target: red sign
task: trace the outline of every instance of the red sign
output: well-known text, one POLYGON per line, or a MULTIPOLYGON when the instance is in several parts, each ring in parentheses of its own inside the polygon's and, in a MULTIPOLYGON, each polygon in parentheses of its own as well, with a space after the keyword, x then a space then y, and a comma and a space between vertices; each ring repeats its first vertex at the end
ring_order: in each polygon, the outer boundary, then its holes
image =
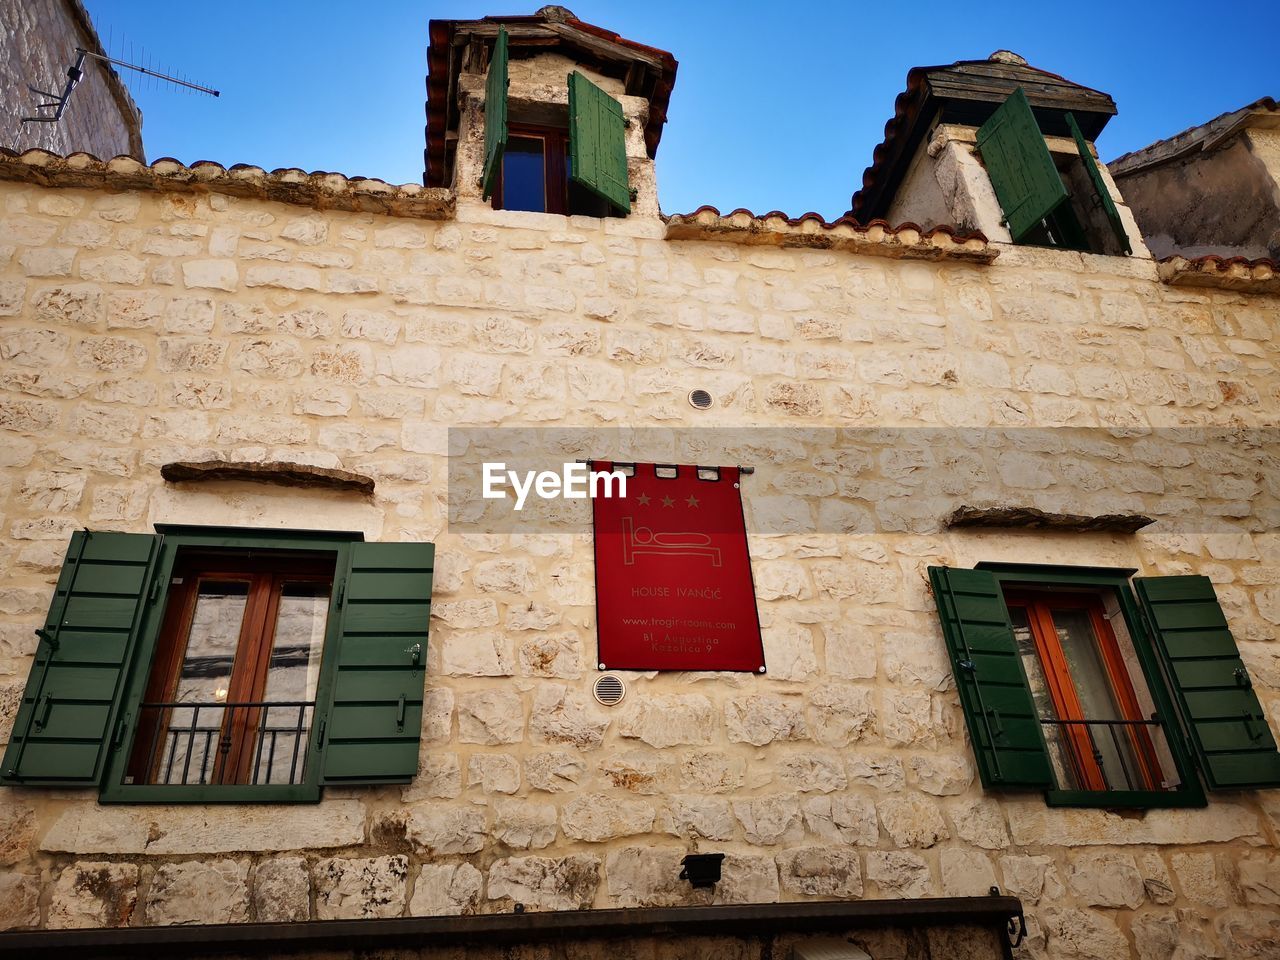
MULTIPOLYGON (((635 464, 634 475, 626 477, 626 497, 593 497, 599 660, 601 669, 732 671, 763 671, 764 659, 740 494, 738 469, 635 464)), ((596 460, 591 466, 592 471, 610 471, 615 464, 596 460)))

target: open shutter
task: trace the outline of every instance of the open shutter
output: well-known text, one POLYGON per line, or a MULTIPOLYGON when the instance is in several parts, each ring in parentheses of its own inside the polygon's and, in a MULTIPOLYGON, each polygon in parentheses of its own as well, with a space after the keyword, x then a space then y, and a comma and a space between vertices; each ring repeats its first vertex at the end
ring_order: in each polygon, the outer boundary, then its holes
POLYGON ((1014 242, 1019 242, 1069 196, 1057 170, 1023 89, 1019 87, 977 132, 977 147, 988 173, 1014 242))
POLYGON ((991 572, 930 566, 929 575, 982 783, 989 788, 1052 788, 1054 781, 1043 734, 999 584, 991 572))
POLYGON ((1135 579, 1136 589, 1155 636, 1155 641, 1209 788, 1213 789, 1236 789, 1280 786, 1280 754, 1210 581, 1204 576, 1172 576, 1135 579))
POLYGON ((486 88, 485 107, 485 157, 482 178, 483 199, 488 200, 495 189, 508 137, 508 34, 504 27, 500 27, 490 62, 486 88))
POLYGON ((353 543, 349 570, 342 586, 340 630, 331 708, 327 718, 322 780, 325 784, 407 782, 416 776, 421 729, 427 640, 435 546, 425 543, 353 543))
POLYGON ((1066 120, 1074 138, 1085 169, 1098 197, 1105 215, 1125 254, 1131 254, 1132 250, 1129 238, 1097 163, 1072 113, 1066 113, 1066 120))
POLYGON ((568 94, 571 179, 607 201, 624 214, 630 211, 630 194, 625 143, 625 122, 621 105, 576 70, 568 76, 568 94))
POLYGON ((98 785, 113 731, 126 720, 117 720, 125 676, 136 642, 161 538, 155 535, 81 531, 73 534, 19 708, 10 742, 0 768, 0 782, 13 785, 98 785))

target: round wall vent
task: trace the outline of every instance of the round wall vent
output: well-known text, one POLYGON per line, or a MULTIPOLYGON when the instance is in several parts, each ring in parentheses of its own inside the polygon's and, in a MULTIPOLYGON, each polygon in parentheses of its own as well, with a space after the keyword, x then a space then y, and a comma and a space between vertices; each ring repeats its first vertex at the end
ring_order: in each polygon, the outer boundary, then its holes
POLYGON ((689 393, 688 398, 689 402, 694 408, 702 410, 710 408, 713 404, 713 398, 710 393, 702 389, 695 389, 689 393))
POLYGON ((598 678, 593 685, 593 693, 597 701, 603 705, 610 706, 617 704, 625 697, 626 687, 622 679, 614 675, 608 674, 598 678))

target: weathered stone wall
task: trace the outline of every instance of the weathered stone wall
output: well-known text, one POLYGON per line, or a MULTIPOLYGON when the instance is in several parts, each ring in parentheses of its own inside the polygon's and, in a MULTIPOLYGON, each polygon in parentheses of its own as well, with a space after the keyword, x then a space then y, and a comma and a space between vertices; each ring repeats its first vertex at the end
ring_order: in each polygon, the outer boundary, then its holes
POLYGON ((1280 151, 1272 144, 1280 138, 1274 130, 1248 130, 1228 144, 1207 154, 1198 150, 1185 157, 1138 169, 1117 179, 1154 257, 1161 258, 1178 254, 1190 258, 1207 255, 1280 258, 1280 151))
POLYGON ((60 96, 68 79, 67 70, 75 63, 77 47, 103 53, 80 0, 0 0, 0 89, 0 144, 17 151, 39 148, 63 155, 82 150, 105 160, 122 154, 144 160, 141 133, 142 116, 112 69, 98 61, 86 60, 83 79, 73 92, 61 120, 56 123, 21 123, 22 117, 37 116, 35 105, 47 99, 27 90, 29 85, 60 96))
MULTIPOLYGON (((977 128, 953 124, 939 124, 926 142, 922 142, 888 210, 886 219, 893 224, 909 221, 925 227, 948 223, 962 230, 982 232, 989 240, 1008 243, 1011 239, 1001 206, 976 146, 977 128)), ((1078 160, 1078 148, 1074 141, 1065 137, 1047 136, 1044 141, 1060 168, 1074 172, 1065 178, 1072 197, 1091 198, 1094 190, 1078 160)), ((1098 167, 1128 235, 1134 258, 1150 257, 1134 217, 1104 164, 1098 167)), ((1083 226, 1094 236, 1111 245, 1111 228, 1090 198, 1076 204, 1083 226)))
POLYGON ((1275 299, 1164 287, 1149 262, 1007 247, 993 266, 898 261, 839 252, 666 240, 660 219, 599 220, 497 212, 463 201, 453 222, 433 223, 215 195, 59 190, 3 182, 0 186, 0 739, 6 739, 69 533, 79 527, 147 531, 158 521, 361 530, 371 539, 434 539, 438 556, 420 775, 407 787, 329 789, 318 806, 100 806, 93 791, 0 789, 0 912, 7 927, 226 922, 535 909, 986 893, 992 884, 1023 899, 1033 917, 1029 957, 1171 957, 1179 941, 1196 956, 1270 957, 1280 948, 1280 794, 1215 795, 1207 809, 1118 813, 1047 808, 1040 796, 984 793, 977 781, 923 567, 1011 560, 1136 567, 1145 574, 1199 572, 1214 579, 1274 727, 1280 731, 1280 535, 1250 504, 1272 494, 1273 477, 1220 462, 1139 468, 1104 445, 1058 450, 1047 468, 1007 434, 993 434, 983 463, 998 500, 1051 507, 1101 488, 1127 509, 1169 518, 1190 500, 1216 515, 1213 530, 1155 526, 1137 536, 944 530, 952 494, 884 497, 925 476, 968 484, 975 465, 876 451, 863 463, 823 461, 800 427, 1098 426, 1132 442, 1152 427, 1274 425, 1279 407, 1275 299), (445 428, 456 424, 796 427, 796 448, 760 451, 743 491, 750 507, 774 497, 849 510, 857 532, 751 538, 769 674, 628 674, 629 696, 611 710, 593 703, 594 602, 590 534, 476 535, 445 528, 445 428), (294 461, 358 471, 377 479, 373 496, 228 483, 165 484, 161 463, 209 459, 294 461), (690 849, 728 853, 717 890, 694 893, 676 875, 690 849), (710 415, 691 409, 684 396, 696 384, 718 396, 710 415))

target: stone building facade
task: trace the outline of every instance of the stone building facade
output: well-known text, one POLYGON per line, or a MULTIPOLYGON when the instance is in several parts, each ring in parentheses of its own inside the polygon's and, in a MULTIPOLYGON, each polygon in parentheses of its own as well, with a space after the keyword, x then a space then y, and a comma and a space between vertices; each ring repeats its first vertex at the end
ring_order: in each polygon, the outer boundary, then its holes
MULTIPOLYGON (((1263 275, 1171 283, 1138 240, 1132 257, 1023 245, 937 227, 700 212, 661 216, 645 132, 654 90, 632 94, 603 67, 592 76, 622 103, 635 199, 625 218, 496 210, 482 199, 484 73, 462 73, 451 182, 397 187, 325 174, 5 152, 0 158, 0 558, 0 735, 9 740, 74 531, 145 533, 170 525, 359 533, 368 543, 435 543, 418 771, 407 784, 326 786, 318 803, 103 803, 96 787, 0 786, 0 919, 12 949, 51 951, 120 929, 500 914, 753 905, 1017 897, 1028 928, 1015 956, 1061 958, 1275 957, 1280 951, 1280 791, 1208 791, 1201 806, 1051 806, 1042 791, 984 787, 927 569, 987 562, 1209 578, 1271 729, 1280 731, 1280 555, 1272 431, 1280 406, 1275 335, 1280 303, 1263 275), (744 431, 717 453, 757 468, 743 483, 749 535, 767 673, 630 672, 617 706, 597 703, 591 525, 491 534, 450 519, 449 429, 653 428, 669 439, 663 449, 573 450, 573 456, 665 458, 710 426, 744 431), (721 882, 698 890, 679 878, 683 857, 724 852, 721 882), (235 471, 164 479, 166 464, 237 463, 235 471), (307 473, 373 481, 359 490, 308 482, 307 473), (709 412, 686 401, 694 387, 715 397, 709 412)), ((1001 956, 990 925, 930 927, 890 917, 848 934, 874 958, 1001 956)), ((763 942, 725 934, 659 947, 643 936, 593 949, 639 955, 762 957, 763 942)), ((567 53, 512 57, 511 88, 531 101, 561 103, 567 53)), ((560 944, 527 955, 587 955, 560 944)), ((419 944, 413 955, 461 955, 419 944)), ((782 947, 808 929, 795 920, 782 947)))
POLYGON ((81 151, 108 159, 120 155, 145 160, 142 139, 142 116, 118 74, 110 65, 90 59, 84 67, 84 76, 72 94, 63 117, 56 123, 24 123, 22 118, 40 115, 35 106, 50 99, 30 91, 29 86, 60 96, 68 80, 67 70, 76 63, 78 47, 99 55, 106 54, 87 11, 79 0, 4 0, 0 5, 0 45, 5 50, 0 62, 0 138, 7 149, 20 150, 39 148, 63 155, 81 151))

